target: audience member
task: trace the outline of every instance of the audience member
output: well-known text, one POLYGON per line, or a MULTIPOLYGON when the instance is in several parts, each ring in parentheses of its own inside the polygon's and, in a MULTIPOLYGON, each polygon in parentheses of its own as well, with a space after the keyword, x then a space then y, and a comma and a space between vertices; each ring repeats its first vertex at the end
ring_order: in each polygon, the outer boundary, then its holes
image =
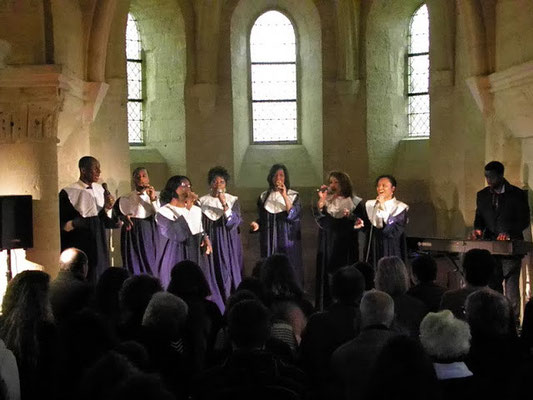
POLYGON ((112 329, 115 331, 120 323, 121 315, 119 297, 119 293, 124 282, 129 276, 129 272, 124 268, 108 268, 103 272, 98 281, 95 290, 93 304, 94 309, 104 317, 112 329))
POLYGON ((522 326, 521 338, 527 347, 531 350, 533 350, 533 299, 530 299, 527 303, 525 307, 522 326))
POLYGON ((354 264, 354 267, 360 271, 364 277, 365 281, 365 291, 369 291, 375 288, 374 278, 375 280, 375 272, 373 267, 370 263, 363 261, 359 261, 354 264))
POLYGON ((446 291, 443 295, 441 300, 440 309, 448 309, 454 314, 456 318, 465 319, 464 310, 464 305, 468 295, 480 289, 487 287, 496 266, 496 261, 489 251, 484 249, 471 249, 465 255, 463 261, 463 269, 465 276, 465 286, 459 289, 446 291))
POLYGON ((360 332, 360 315, 359 306, 365 287, 365 280, 360 271, 353 266, 347 266, 339 269, 333 274, 330 291, 335 302, 328 307, 326 311, 313 314, 310 318, 302 337, 300 349, 300 365, 308 375, 315 391, 322 398, 328 398, 328 385, 331 379, 330 357, 334 350, 344 343, 352 339, 360 332))
POLYGON ((12 351, 17 361, 19 371, 21 394, 23 400, 54 398, 59 395, 59 386, 60 382, 57 378, 60 374, 60 367, 62 363, 57 331, 54 322, 48 295, 49 287, 49 275, 41 271, 27 270, 16 275, 9 283, 3 300, 0 336, 8 349, 12 351))
POLYGON ((412 270, 415 280, 416 285, 412 287, 408 290, 407 294, 412 296, 418 299, 424 303, 429 311, 434 312, 438 311, 442 296, 447 289, 438 285, 435 282, 437 275, 437 264, 434 258, 423 253, 415 258, 412 263, 412 270))
POLYGON ((372 289, 363 295, 360 306, 362 329, 358 336, 344 344, 334 351, 331 358, 331 368, 336 386, 332 386, 330 398, 337 398, 354 399, 364 394, 369 382, 371 372, 381 350, 389 340, 398 334, 390 329, 394 319, 394 300, 387 293, 372 289))
POLYGON ((0 338, 0 381, 2 385, 2 389, 0 391, 0 399, 13 400, 20 400, 21 396, 20 391, 20 383, 18 367, 16 358, 10 350, 6 348, 5 343, 0 338))
POLYGON ((471 337, 469 325, 464 321, 456 318, 450 310, 444 310, 437 313, 430 312, 423 320, 420 327, 420 337, 421 343, 426 352, 432 359, 436 374, 441 388, 442 400, 466 400, 475 398, 478 393, 473 374, 463 361, 470 349, 470 341, 471 337))
POLYGON ((427 312, 426 306, 419 300, 407 294, 409 287, 409 279, 407 270, 403 261, 399 257, 393 256, 391 257, 384 257, 378 262, 375 280, 376 288, 389 294, 394 299, 395 318, 393 328, 414 337, 418 337, 420 323, 427 312))

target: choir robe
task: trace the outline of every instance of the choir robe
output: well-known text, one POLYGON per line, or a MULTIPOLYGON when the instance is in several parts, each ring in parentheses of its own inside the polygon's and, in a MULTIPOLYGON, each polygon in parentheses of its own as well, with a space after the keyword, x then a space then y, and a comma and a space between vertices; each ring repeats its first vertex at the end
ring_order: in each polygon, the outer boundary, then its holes
POLYGON ((156 223, 160 237, 157 249, 157 274, 162 284, 166 288, 170 282, 172 268, 181 261, 188 260, 195 262, 199 265, 208 283, 211 293, 210 300, 217 304, 222 314, 224 310, 224 300, 219 290, 215 273, 212 256, 205 253, 205 247, 201 247, 202 238, 205 234, 202 223, 202 213, 201 208, 195 205, 189 210, 184 207, 177 207, 168 203, 159 209, 155 217, 156 223))
POLYGON ((237 197, 226 193, 225 195, 228 208, 225 212, 218 197, 214 197, 209 194, 204 196, 199 199, 202 211, 202 215, 203 226, 211 241, 213 249, 213 259, 216 276, 219 288, 224 299, 227 299, 240 283, 243 269, 243 253, 240 235, 239 226, 242 220, 239 202, 237 197))
POLYGON ((121 251, 123 266, 127 268, 131 274, 135 275, 142 274, 148 274, 157 276, 156 263, 156 250, 159 236, 154 217, 159 207, 159 200, 151 202, 149 196, 144 192, 140 194, 136 191, 133 191, 127 195, 121 197, 115 202, 114 211, 121 219, 129 215, 133 225, 129 231, 124 223, 121 229, 121 251))
POLYGON ((276 191, 265 191, 259 196, 257 204, 259 217, 260 251, 261 258, 265 258, 275 253, 287 254, 294 271, 296 281, 303 290, 304 282, 301 241, 301 232, 300 225, 301 205, 298 192, 288 189, 287 194, 292 203, 292 208, 287 213, 285 203, 280 193, 276 191))
POLYGON ((342 267, 353 264, 359 260, 358 234, 354 227, 355 219, 364 217, 364 210, 360 198, 354 196, 353 198, 337 197, 332 200, 332 196, 328 196, 324 207, 315 214, 315 218, 319 227, 316 280, 316 308, 321 310, 332 302, 329 287, 330 276, 342 267), (344 209, 348 209, 350 213, 348 217, 344 217, 344 209))
POLYGON ((111 211, 105 211, 104 189, 99 183, 93 183, 89 186, 80 180, 61 190, 59 194, 61 251, 71 247, 77 248, 85 252, 88 258, 89 266, 87 280, 94 284, 105 269, 109 267, 109 253, 106 229, 118 228, 118 219, 113 216, 111 211), (68 221, 72 221, 74 229, 68 232, 63 229, 68 221))
POLYGON ((368 261, 373 265, 375 270, 380 258, 388 256, 399 256, 405 263, 407 256, 405 230, 408 220, 407 214, 409 206, 393 197, 384 203, 382 208, 376 206, 376 200, 368 200, 365 204, 365 209, 367 217, 367 221, 371 226, 368 234, 367 249, 368 261))

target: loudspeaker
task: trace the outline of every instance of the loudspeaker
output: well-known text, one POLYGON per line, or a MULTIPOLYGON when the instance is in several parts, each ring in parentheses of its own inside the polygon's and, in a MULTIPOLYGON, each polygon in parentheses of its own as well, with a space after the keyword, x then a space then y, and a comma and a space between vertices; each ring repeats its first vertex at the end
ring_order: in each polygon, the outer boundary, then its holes
POLYGON ((23 248, 25 249, 33 247, 33 227, 32 204, 32 195, 11 195, 9 196, 0 196, 0 249, 8 249, 23 248))

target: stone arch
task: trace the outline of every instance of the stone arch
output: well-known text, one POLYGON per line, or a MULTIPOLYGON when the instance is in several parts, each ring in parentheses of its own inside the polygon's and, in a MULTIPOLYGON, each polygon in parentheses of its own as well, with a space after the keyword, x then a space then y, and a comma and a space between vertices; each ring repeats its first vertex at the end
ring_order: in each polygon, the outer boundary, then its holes
POLYGON ((309 0, 259 0, 251 2, 241 0, 235 8, 231 18, 231 59, 233 106, 233 139, 235 180, 243 187, 256 187, 259 182, 264 182, 265 172, 275 162, 285 162, 291 172, 291 180, 298 186, 313 186, 321 181, 323 168, 322 137, 323 126, 322 121, 322 71, 321 48, 321 23, 319 14, 313 2, 309 0), (249 35, 256 18, 264 12, 272 9, 279 10, 290 18, 295 29, 299 50, 299 95, 301 143, 293 145, 255 145, 251 143, 250 126, 251 115, 249 101, 249 35))

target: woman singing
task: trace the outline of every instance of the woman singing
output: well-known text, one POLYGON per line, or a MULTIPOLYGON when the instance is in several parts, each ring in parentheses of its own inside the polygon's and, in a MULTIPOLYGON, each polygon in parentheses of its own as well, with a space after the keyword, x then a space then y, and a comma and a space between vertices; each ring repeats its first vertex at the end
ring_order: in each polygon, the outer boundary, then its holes
POLYGON ((121 229, 121 253, 124 267, 126 267, 132 275, 144 274, 157 275, 156 264, 156 249, 158 241, 158 233, 154 217, 160 206, 157 192, 150 184, 148 173, 145 167, 139 167, 134 170, 132 178, 135 190, 126 195, 121 197, 115 202, 114 211, 123 222, 121 229))
POLYGON ((357 262, 359 258, 357 230, 364 225, 362 218, 364 214, 361 199, 353 195, 352 184, 350 178, 346 173, 339 171, 334 171, 329 174, 329 185, 322 185, 318 192, 317 211, 315 218, 320 228, 318 245, 317 262, 316 300, 315 307, 322 309, 331 303, 329 288, 330 276, 340 268, 357 262))
POLYGON ((275 253, 287 254, 294 272, 297 283, 303 288, 303 272, 301 242, 300 219, 301 207, 298 193, 290 188, 290 182, 287 168, 282 164, 275 164, 271 168, 267 180, 270 188, 259 196, 257 203, 259 219, 251 223, 251 230, 260 232, 260 249, 261 257, 265 258, 275 253))
POLYGON ((210 186, 210 193, 200 198, 200 203, 203 216, 203 225, 212 243, 214 265, 221 293, 226 299, 235 290, 241 281, 243 266, 242 246, 240 237, 239 226, 242 221, 238 198, 226 192, 226 186, 230 176, 225 168, 219 166, 210 169, 208 173, 208 182, 210 186))
POLYGON ((211 300, 215 302, 223 313, 224 307, 224 301, 218 288, 213 264, 211 243, 203 228, 201 208, 197 204, 198 196, 191 189, 190 180, 184 176, 177 175, 170 178, 161 194, 161 201, 164 205, 159 210, 155 218, 158 229, 161 236, 157 254, 158 274, 162 284, 166 288, 169 283, 172 268, 179 262, 185 260, 191 260, 199 265, 207 280, 211 291, 211 300))
POLYGON ((408 205, 396 199, 394 195, 396 188, 396 179, 390 175, 382 175, 377 178, 376 182, 377 198, 374 200, 368 200, 365 205, 365 210, 371 226, 368 235, 368 239, 366 259, 373 264, 375 271, 378 262, 382 257, 389 256, 397 256, 404 260, 406 259, 405 227, 408 221, 407 215, 408 205))

